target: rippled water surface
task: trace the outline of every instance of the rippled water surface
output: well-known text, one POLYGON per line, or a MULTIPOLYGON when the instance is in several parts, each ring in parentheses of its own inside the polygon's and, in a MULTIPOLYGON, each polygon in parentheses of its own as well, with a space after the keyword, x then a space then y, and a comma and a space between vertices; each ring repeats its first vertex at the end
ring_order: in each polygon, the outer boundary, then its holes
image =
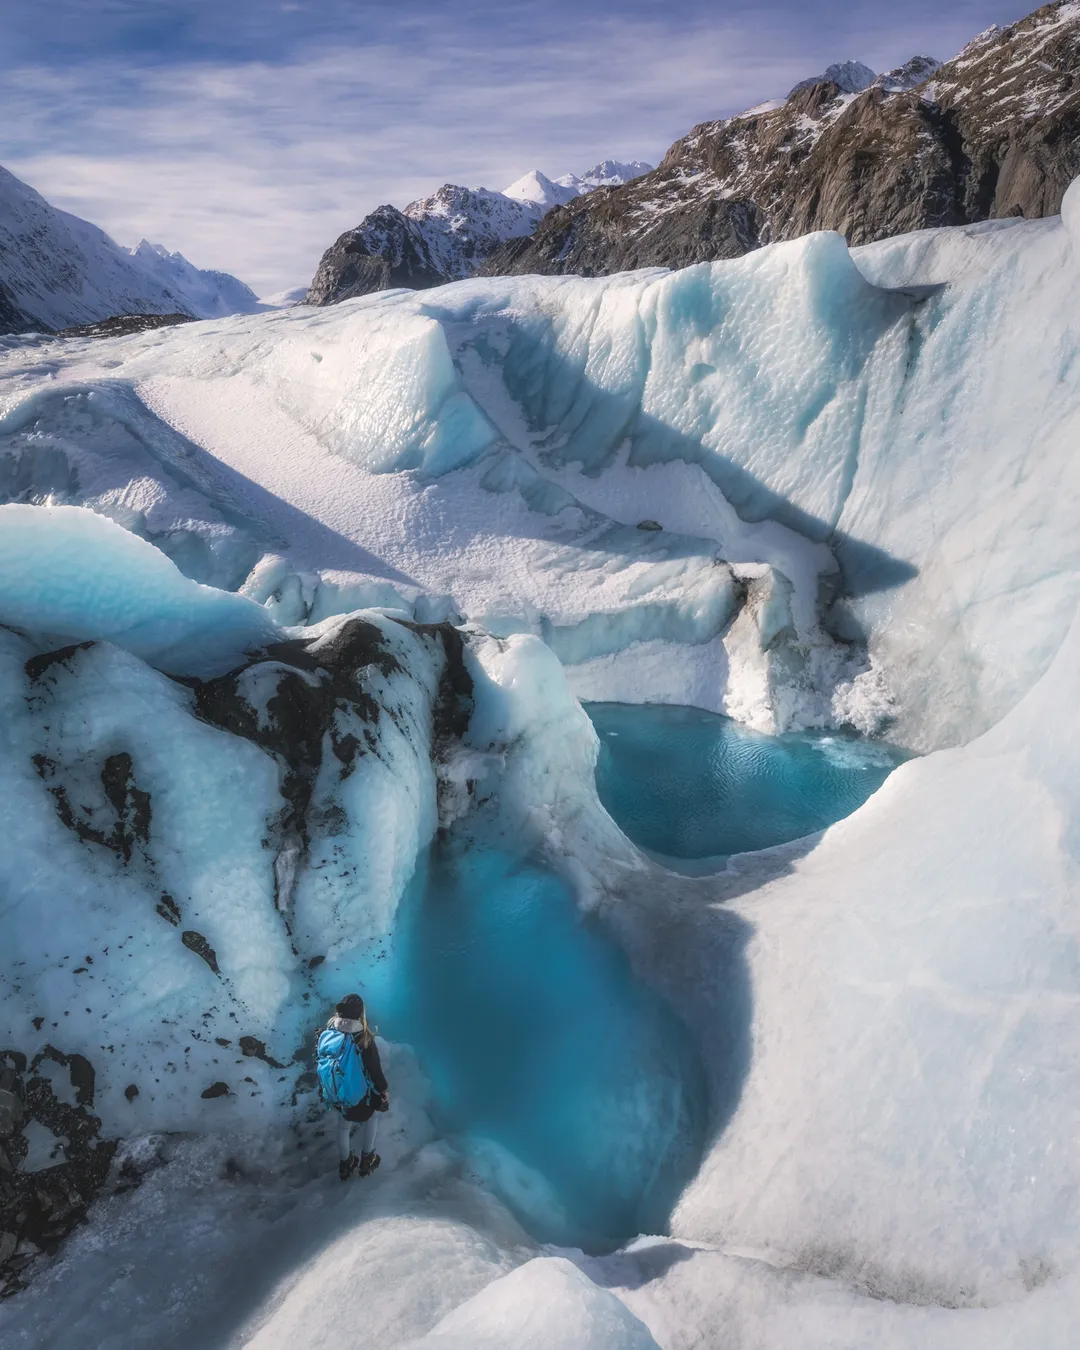
POLYGON ((642 848, 676 859, 703 859, 762 849, 821 830, 860 807, 906 756, 892 747, 853 736, 806 732, 775 737, 753 732, 723 716, 681 706, 593 703, 585 705, 602 743, 596 774, 600 799, 624 832, 642 848))

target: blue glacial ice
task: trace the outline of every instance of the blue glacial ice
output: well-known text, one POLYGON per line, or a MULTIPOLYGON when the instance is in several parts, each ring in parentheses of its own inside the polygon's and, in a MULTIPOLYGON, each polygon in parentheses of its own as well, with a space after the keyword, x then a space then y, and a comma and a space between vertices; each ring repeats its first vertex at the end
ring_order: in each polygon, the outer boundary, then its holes
POLYGON ((57 645, 108 638, 168 673, 205 675, 221 673, 237 663, 244 652, 270 640, 277 628, 265 609, 242 597, 185 578, 170 559, 106 517, 78 507, 9 505, 0 508, 0 608, 3 623, 36 636, 39 643, 57 645))

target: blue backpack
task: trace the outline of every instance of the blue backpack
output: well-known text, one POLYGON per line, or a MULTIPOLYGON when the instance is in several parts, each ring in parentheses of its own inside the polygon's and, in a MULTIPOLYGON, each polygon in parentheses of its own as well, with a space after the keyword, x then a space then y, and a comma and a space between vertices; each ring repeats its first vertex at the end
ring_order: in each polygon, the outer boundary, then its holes
POLYGON ((316 1069, 322 1098, 327 1105, 340 1109, 356 1106, 374 1089, 368 1078, 361 1055, 351 1034, 327 1027, 318 1037, 316 1069))

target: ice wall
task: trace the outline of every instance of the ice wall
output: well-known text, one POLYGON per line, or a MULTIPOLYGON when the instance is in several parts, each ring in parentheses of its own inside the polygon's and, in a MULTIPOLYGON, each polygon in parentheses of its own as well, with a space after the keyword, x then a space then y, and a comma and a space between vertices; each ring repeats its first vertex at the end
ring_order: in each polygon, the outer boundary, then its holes
POLYGON ((368 603, 436 602, 498 632, 535 631, 582 671, 578 688, 591 697, 620 697, 637 683, 641 696, 698 702, 763 726, 848 718, 921 748, 968 739, 1004 713, 1043 671, 1064 634, 1074 601, 1076 480, 1070 451, 1080 414, 1073 361, 1079 280, 1068 229, 1051 221, 997 223, 886 241, 850 255, 837 235, 814 235, 727 263, 601 279, 537 278, 467 282, 433 292, 374 295, 315 314, 301 309, 51 352, 48 371, 22 347, 5 355, 9 488, 47 501, 50 483, 150 537, 195 578, 230 585, 253 550, 264 559, 251 593, 294 622, 368 603), (784 622, 728 627, 755 608, 732 595, 729 568, 785 600, 784 622), (136 437, 146 488, 125 492, 108 424, 136 437), (875 671, 852 685, 861 665, 829 633, 870 647, 875 671), (1005 529, 1024 547, 1000 546, 1005 529), (658 539, 636 526, 662 524, 658 539))
POLYGON ((236 489, 216 463, 151 413, 125 382, 106 378, 58 390, 50 384, 23 399, 0 422, 0 502, 86 505, 154 544, 194 580, 230 590, 237 589, 265 551, 280 542, 273 531, 257 525, 238 503, 236 489))
POLYGON ((1074 1208, 1079 1178, 1070 1141, 1080 1124, 1077 1046, 1065 1028, 1076 1017, 1080 946, 1076 770, 1080 755, 1072 695, 1080 658, 1080 629, 1075 626, 1045 676, 997 727, 967 747, 908 764, 857 814, 839 825, 792 871, 731 902, 733 910, 755 927, 748 954, 755 999, 753 1068, 734 1119, 676 1213, 675 1232, 754 1251, 903 1302, 984 1306, 1013 1298, 1046 1281, 1075 1277, 1079 1252, 1074 1208))
POLYGON ((0 506, 0 568, 3 622, 33 636, 44 647, 89 640, 109 639, 166 672, 201 676, 220 674, 237 664, 245 650, 272 640, 277 630, 266 610, 246 598, 193 582, 182 575, 167 557, 103 516, 78 507, 0 506))
POLYGON ((311 1023, 310 1001, 378 955, 418 856, 437 820, 431 713, 446 656, 439 642, 376 616, 334 622, 293 641, 251 600, 191 583, 154 547, 86 509, 0 506, 0 643, 3 649, 0 812, 7 844, 0 869, 3 985, 0 1012, 6 1040, 31 1058, 49 1044, 84 1056, 97 1070, 95 1110, 107 1135, 201 1126, 267 1125, 296 1092, 311 1023))

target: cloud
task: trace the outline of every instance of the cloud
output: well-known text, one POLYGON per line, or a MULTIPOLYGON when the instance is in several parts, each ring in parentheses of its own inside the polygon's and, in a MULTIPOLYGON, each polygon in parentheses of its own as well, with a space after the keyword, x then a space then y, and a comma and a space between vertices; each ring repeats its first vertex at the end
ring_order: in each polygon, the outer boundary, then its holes
MULTIPOLYGON (((950 56, 995 5, 968 5, 935 30, 950 46, 934 42, 924 7, 905 10, 902 23, 875 6, 784 11, 775 5, 711 16, 623 12, 554 23, 530 6, 507 11, 497 26, 435 13, 407 13, 361 37, 355 24, 344 26, 346 39, 332 44, 318 25, 288 52, 268 40, 247 44, 271 53, 259 59, 207 59, 194 22, 167 62, 134 59, 130 43, 63 66, 28 60, 4 73, 4 163, 58 205, 94 221, 126 244, 144 236, 182 250, 193 262, 234 272, 264 294, 309 279, 325 246, 385 200, 401 205, 449 181, 500 188, 534 165, 551 174, 583 169, 604 156, 658 160, 672 140, 700 122, 784 93, 796 80, 850 54, 882 69, 920 50, 950 56)), ((263 6, 258 12, 303 21, 305 5, 263 6)), ((137 12, 124 3, 113 6, 116 25, 137 12)), ((200 4, 190 14, 204 24, 208 11, 200 4)), ((138 50, 153 49, 144 33, 138 50)))

